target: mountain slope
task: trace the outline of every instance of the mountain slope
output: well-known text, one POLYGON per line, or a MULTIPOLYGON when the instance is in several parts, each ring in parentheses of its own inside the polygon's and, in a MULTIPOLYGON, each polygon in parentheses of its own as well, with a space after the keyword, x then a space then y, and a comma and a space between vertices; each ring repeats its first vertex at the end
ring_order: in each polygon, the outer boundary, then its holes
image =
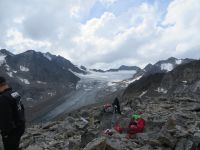
POLYGON ((158 73, 147 75, 136 81, 130 84, 127 88, 124 93, 124 95, 138 95, 145 91, 147 95, 161 94, 173 96, 181 95, 182 96, 187 96, 195 98, 195 96, 200 94, 200 70, 199 72, 200 64, 200 60, 195 60, 188 63, 186 63, 176 67, 176 68, 169 72, 163 73, 158 73))
POLYGON ((172 57, 169 58, 165 60, 161 60, 154 64, 150 64, 146 65, 143 69, 141 69, 135 74, 134 75, 132 79, 131 80, 135 81, 135 79, 141 78, 143 76, 147 76, 153 74, 160 73, 164 73, 168 72, 172 70, 178 66, 182 64, 185 64, 190 62, 194 60, 195 59, 187 59, 189 58, 183 59, 179 59, 172 57))
MULTIPOLYGON (((13 88, 19 91, 23 96, 23 100, 26 106, 28 111, 28 115, 32 115, 32 110, 36 108, 36 111, 38 111, 40 107, 45 106, 41 110, 45 110, 46 106, 51 105, 57 103, 60 98, 74 90, 76 86, 76 84, 80 79, 70 71, 81 73, 85 73, 78 68, 69 61, 63 58, 63 57, 51 55, 50 53, 46 54, 40 52, 36 52, 33 50, 29 50, 23 53, 15 55, 6 50, 0 50, 0 75, 5 77, 13 88)), ((27 117, 32 119, 32 116, 27 117)))

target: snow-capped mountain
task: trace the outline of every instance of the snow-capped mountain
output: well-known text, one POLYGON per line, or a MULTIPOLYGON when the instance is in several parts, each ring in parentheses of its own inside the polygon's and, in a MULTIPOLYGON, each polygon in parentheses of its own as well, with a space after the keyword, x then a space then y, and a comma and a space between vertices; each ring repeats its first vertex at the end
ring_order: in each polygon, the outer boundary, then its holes
POLYGON ((165 73, 171 71, 178 66, 184 64, 188 63, 194 60, 195 59, 187 59, 189 58, 183 59, 179 59, 172 57, 171 57, 166 60, 161 60, 154 64, 149 64, 144 67, 145 68, 140 70, 135 74, 134 74, 133 78, 129 81, 127 82, 131 83, 131 81, 137 81, 135 80, 144 76, 148 76, 152 74, 161 73, 165 73))
POLYGON ((200 60, 194 60, 187 63, 180 64, 180 65, 176 67, 171 71, 159 73, 152 74, 145 76, 144 76, 138 80, 130 84, 125 91, 124 95, 129 95, 133 93, 136 95, 140 95, 141 93, 145 92, 146 95, 157 95, 162 94, 167 95, 173 97, 191 97, 199 99, 200 91, 200 74, 199 70, 200 66, 200 60))
POLYGON ((29 50, 23 53, 15 55, 8 51, 4 49, 0 51, 0 76, 4 76, 8 81, 11 86, 19 91, 23 96, 23 100, 26 106, 31 109, 31 107, 38 105, 41 103, 46 103, 42 105, 48 104, 47 102, 51 103, 50 101, 56 100, 70 92, 75 89, 76 85, 80 78, 76 76, 73 72, 85 74, 86 72, 74 65, 68 60, 60 56, 56 56, 49 53, 45 53, 37 52, 33 50, 29 50))
MULTIPOLYGON (((179 59, 172 57, 168 58, 167 60, 163 60, 159 61, 155 64, 154 65, 154 66, 160 68, 158 69, 165 72, 172 71, 176 66, 187 63, 192 61, 194 59, 187 59, 189 58, 183 59, 179 59)), ((148 68, 145 68, 145 72, 146 70, 148 68)))

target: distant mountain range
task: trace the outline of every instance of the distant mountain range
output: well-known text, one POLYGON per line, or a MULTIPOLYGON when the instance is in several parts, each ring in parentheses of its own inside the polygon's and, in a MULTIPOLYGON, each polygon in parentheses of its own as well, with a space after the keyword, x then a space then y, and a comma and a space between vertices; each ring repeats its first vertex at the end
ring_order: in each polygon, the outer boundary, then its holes
POLYGON ((111 72, 126 71, 133 71, 133 70, 137 72, 141 70, 139 67, 135 66, 127 66, 123 65, 118 68, 116 69, 103 70, 101 69, 91 69, 91 71, 104 73, 107 72, 111 72))

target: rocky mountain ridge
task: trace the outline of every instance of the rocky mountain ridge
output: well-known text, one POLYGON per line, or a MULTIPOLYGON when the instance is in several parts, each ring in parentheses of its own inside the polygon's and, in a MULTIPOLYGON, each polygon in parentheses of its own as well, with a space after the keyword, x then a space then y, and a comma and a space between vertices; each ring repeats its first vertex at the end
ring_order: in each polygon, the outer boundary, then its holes
POLYGON ((139 67, 135 66, 127 66, 123 65, 119 67, 120 68, 114 69, 103 70, 101 69, 90 69, 91 71, 104 73, 108 72, 112 72, 125 71, 136 71, 137 72, 141 70, 139 67))
POLYGON ((187 96, 195 98, 196 97, 198 98, 200 86, 200 75, 199 71, 200 65, 200 60, 195 60, 188 63, 183 64, 177 67, 171 71, 166 73, 157 73, 142 77, 138 80, 130 84, 125 91, 125 95, 137 94, 139 95, 145 92, 145 94, 150 95, 157 95, 164 94, 168 96, 168 97, 181 96, 179 97, 187 96))
POLYGON ((74 90, 75 90, 77 82, 81 79, 75 75, 71 71, 84 74, 87 72, 74 65, 68 60, 60 56, 56 56, 49 53, 45 53, 37 52, 33 50, 29 50, 23 53, 15 55, 8 51, 3 48, 0 52, 0 75, 4 76, 8 81, 9 84, 12 85, 13 89, 17 89, 20 94, 23 95, 23 101, 27 109, 27 118, 34 118, 32 115, 33 110, 35 113, 39 110, 45 110, 46 106, 52 105, 58 103, 58 99, 69 93, 74 90))
POLYGON ((142 69, 135 74, 134 73, 133 80, 143 76, 147 76, 152 74, 161 73, 165 73, 171 71, 178 66, 184 64, 188 63, 194 60, 195 59, 184 58, 186 59, 178 59, 174 57, 171 57, 165 60, 161 60, 157 62, 154 64, 148 64, 142 69))

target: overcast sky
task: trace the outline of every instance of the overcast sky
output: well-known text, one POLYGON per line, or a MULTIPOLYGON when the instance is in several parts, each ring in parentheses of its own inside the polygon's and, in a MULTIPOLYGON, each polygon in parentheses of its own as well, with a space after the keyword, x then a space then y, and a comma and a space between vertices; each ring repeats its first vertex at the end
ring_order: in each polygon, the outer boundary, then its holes
POLYGON ((165 59, 172 56, 179 58, 200 58, 200 0, 0 0, 0 48, 5 48, 15 53, 19 53, 31 49, 43 52, 50 52, 54 54, 63 56, 78 65, 84 65, 93 68, 104 68, 117 67, 121 65, 136 65, 142 67, 150 62, 153 63, 161 59, 165 59))

